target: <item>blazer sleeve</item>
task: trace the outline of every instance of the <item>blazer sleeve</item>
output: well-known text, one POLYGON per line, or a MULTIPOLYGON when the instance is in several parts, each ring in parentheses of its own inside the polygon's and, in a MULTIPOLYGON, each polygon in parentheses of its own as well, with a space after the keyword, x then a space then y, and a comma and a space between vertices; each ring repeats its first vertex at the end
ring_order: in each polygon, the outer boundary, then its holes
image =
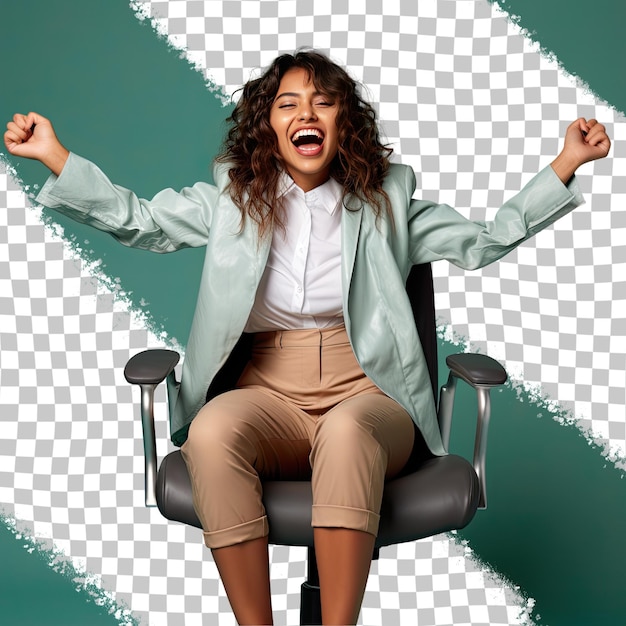
POLYGON ((212 213, 219 197, 218 188, 207 183, 199 183, 178 192, 171 189, 162 190, 150 200, 139 198, 130 190, 112 183, 96 165, 72 152, 59 176, 51 175, 42 188, 36 199, 39 204, 56 210, 74 219, 109 233, 125 245, 160 252, 170 252, 181 248, 202 246, 206 244, 210 228, 212 213))
MULTIPOLYGON (((445 259, 464 269, 477 269, 495 261, 584 202, 575 177, 565 186, 551 167, 547 166, 526 184, 523 189, 504 204, 497 212, 492 222, 469 221, 448 205, 414 199, 410 201, 408 220, 410 251, 410 260, 416 264, 445 259)), ((410 197, 415 189, 415 176, 411 168, 407 168, 407 191, 410 197)))

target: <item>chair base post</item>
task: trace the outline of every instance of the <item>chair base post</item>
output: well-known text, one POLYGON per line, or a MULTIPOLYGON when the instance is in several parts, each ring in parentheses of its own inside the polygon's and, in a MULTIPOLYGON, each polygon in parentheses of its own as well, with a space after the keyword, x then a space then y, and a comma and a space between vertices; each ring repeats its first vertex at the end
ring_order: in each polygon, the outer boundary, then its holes
POLYGON ((310 585, 306 580, 301 586, 300 622, 299 624, 309 626, 322 624, 321 615, 321 607, 320 590, 319 586, 310 585))
POLYGON ((322 624, 321 615, 321 600, 319 582, 319 578, 315 550, 313 546, 309 546, 307 550, 307 578, 301 586, 300 624, 309 626, 322 624))

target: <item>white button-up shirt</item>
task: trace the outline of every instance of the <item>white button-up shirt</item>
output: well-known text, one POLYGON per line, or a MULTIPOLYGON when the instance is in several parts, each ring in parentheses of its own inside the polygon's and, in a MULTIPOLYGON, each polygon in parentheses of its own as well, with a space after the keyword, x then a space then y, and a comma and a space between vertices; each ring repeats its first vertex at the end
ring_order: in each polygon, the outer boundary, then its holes
POLYGON ((341 273, 341 204, 343 193, 341 185, 332 179, 306 193, 285 175, 283 179, 284 224, 286 229, 274 228, 271 248, 266 267, 258 288, 254 305, 246 326, 245 332, 257 332, 281 329, 322 328, 343 324, 341 273))

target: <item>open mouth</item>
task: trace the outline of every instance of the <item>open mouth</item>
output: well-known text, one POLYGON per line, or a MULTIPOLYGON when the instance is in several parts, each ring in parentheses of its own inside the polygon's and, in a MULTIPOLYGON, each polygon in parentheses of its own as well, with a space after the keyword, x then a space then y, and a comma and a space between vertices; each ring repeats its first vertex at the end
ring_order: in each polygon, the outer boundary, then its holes
POLYGON ((324 141, 324 134, 319 129, 313 128, 305 128, 297 131, 291 138, 292 143, 299 152, 306 155, 311 155, 318 154, 321 150, 322 145, 324 141))

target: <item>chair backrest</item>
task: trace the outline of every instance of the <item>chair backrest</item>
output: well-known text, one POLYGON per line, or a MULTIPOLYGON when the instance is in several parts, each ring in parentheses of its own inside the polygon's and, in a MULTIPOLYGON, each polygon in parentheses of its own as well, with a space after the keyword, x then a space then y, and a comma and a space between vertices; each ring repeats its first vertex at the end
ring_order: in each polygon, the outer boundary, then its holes
POLYGON ((407 279, 406 288, 411 305, 419 338, 422 345, 430 376, 434 399, 437 403, 438 391, 438 375, 437 342, 433 280, 431 263, 413 266, 407 279))
MULTIPOLYGON (((431 264, 427 263, 413 266, 406 281, 406 289, 411 305, 416 327, 428 368, 434 400, 437 405, 438 393, 438 374, 437 341, 435 314, 433 278, 431 264)), ((433 456, 416 425, 414 445, 411 455, 401 475, 411 474, 426 460, 433 456)))

